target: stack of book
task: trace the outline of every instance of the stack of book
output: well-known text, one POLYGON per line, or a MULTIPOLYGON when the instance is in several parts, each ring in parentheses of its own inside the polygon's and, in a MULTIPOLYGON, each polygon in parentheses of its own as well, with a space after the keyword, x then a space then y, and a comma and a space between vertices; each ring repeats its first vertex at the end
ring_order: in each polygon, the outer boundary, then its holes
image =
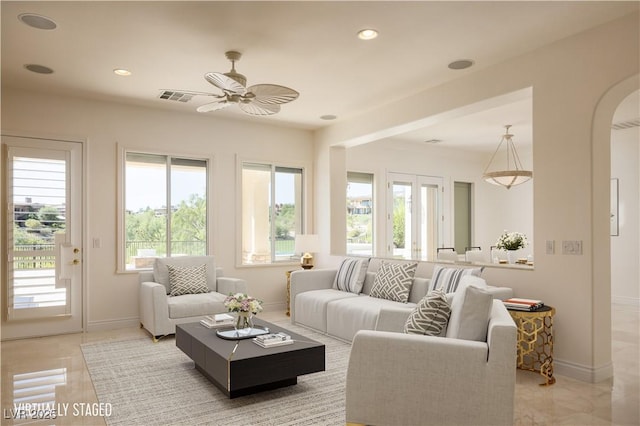
POLYGON ((294 342, 290 335, 282 332, 277 333, 271 333, 258 336, 256 338, 252 339, 254 343, 262 347, 268 348, 271 347, 293 344, 294 342))
POLYGON ((515 310, 528 311, 534 311, 543 307, 544 303, 540 300, 529 299, 517 298, 511 298, 504 301, 504 304, 507 309, 515 310))
POLYGON ((206 316, 199 322, 204 326, 208 328, 219 328, 233 326, 234 322, 234 317, 228 314, 218 314, 214 315, 206 316))

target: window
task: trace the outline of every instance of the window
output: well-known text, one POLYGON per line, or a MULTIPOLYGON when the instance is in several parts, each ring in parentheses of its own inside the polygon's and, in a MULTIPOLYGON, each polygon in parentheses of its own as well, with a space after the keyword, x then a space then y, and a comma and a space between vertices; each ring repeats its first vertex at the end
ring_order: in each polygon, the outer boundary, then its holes
POLYGON ((303 170, 299 168, 283 167, 267 164, 252 163, 244 162, 242 166, 242 264, 246 265, 257 264, 268 264, 283 261, 290 261, 294 255, 294 245, 295 235, 301 233, 303 228, 303 170))
POLYGON ((208 161, 204 159, 197 159, 131 152, 125 152, 124 187, 124 249, 121 258, 126 270, 147 269, 153 267, 154 258, 184 255, 207 255, 207 199, 208 161))
POLYGON ((347 172, 347 254, 352 255, 373 256, 373 174, 352 172, 347 172))

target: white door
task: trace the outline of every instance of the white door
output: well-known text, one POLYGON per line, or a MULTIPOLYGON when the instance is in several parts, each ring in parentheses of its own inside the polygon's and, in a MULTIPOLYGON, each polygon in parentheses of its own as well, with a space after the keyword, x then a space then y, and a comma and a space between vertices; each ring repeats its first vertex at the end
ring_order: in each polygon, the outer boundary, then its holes
POLYGON ((406 174, 388 173, 388 193, 387 210, 388 228, 387 237, 389 242, 387 245, 388 255, 399 258, 419 260, 436 260, 436 248, 440 246, 443 240, 444 221, 443 206, 443 178, 406 174))
POLYGON ((81 143, 8 136, 2 136, 2 148, 5 177, 3 225, 5 230, 3 289, 4 293, 2 339, 50 335, 82 331, 83 265, 82 229, 83 159, 81 143))

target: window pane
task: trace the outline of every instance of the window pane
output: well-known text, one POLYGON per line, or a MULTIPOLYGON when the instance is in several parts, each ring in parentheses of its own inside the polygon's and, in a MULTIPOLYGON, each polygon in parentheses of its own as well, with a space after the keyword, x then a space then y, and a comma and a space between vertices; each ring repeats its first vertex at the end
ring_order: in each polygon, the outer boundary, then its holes
POLYGON ((412 223, 411 211, 412 189, 411 183, 394 182, 393 187, 393 256, 407 259, 411 259, 412 223))
POLYGON ((301 233, 302 215, 301 207, 302 203, 301 197, 302 191, 302 169, 285 168, 277 167, 275 174, 275 215, 274 219, 275 223, 275 260, 289 260, 294 254, 294 242, 296 234, 301 233))
POLYGON ((171 158, 171 248, 171 256, 188 255, 206 255, 207 249, 206 245, 207 237, 207 205, 206 201, 207 177, 207 161, 171 158))
POLYGON ((158 256, 166 256, 166 238, 167 218, 166 213, 167 187, 166 156, 131 153, 127 153, 126 157, 125 180, 125 263, 127 269, 149 268, 153 266, 153 260, 158 256))
POLYGON ((242 174, 242 258, 244 264, 259 264, 270 263, 271 255, 270 233, 271 187, 271 167, 267 165, 244 164, 242 174))
POLYGON ((373 174, 348 172, 347 177, 347 254, 352 255, 373 256, 373 174))
POLYGON ((262 264, 280 261, 289 261, 294 254, 294 242, 296 234, 301 233, 303 212, 302 191, 303 182, 302 169, 285 167, 277 167, 266 164, 244 163, 242 173, 242 258, 243 264, 262 264))

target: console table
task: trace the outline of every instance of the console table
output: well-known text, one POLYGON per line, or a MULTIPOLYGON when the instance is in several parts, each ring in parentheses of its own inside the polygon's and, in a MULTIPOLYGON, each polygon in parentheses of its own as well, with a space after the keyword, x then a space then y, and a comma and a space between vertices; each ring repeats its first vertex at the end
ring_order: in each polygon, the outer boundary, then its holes
POLYGON ((555 383, 555 379, 553 376, 553 318, 556 309, 550 306, 545 306, 535 311, 530 311, 508 310, 517 327, 517 367, 524 370, 534 371, 540 374, 545 378, 545 382, 540 386, 548 386, 555 383))

